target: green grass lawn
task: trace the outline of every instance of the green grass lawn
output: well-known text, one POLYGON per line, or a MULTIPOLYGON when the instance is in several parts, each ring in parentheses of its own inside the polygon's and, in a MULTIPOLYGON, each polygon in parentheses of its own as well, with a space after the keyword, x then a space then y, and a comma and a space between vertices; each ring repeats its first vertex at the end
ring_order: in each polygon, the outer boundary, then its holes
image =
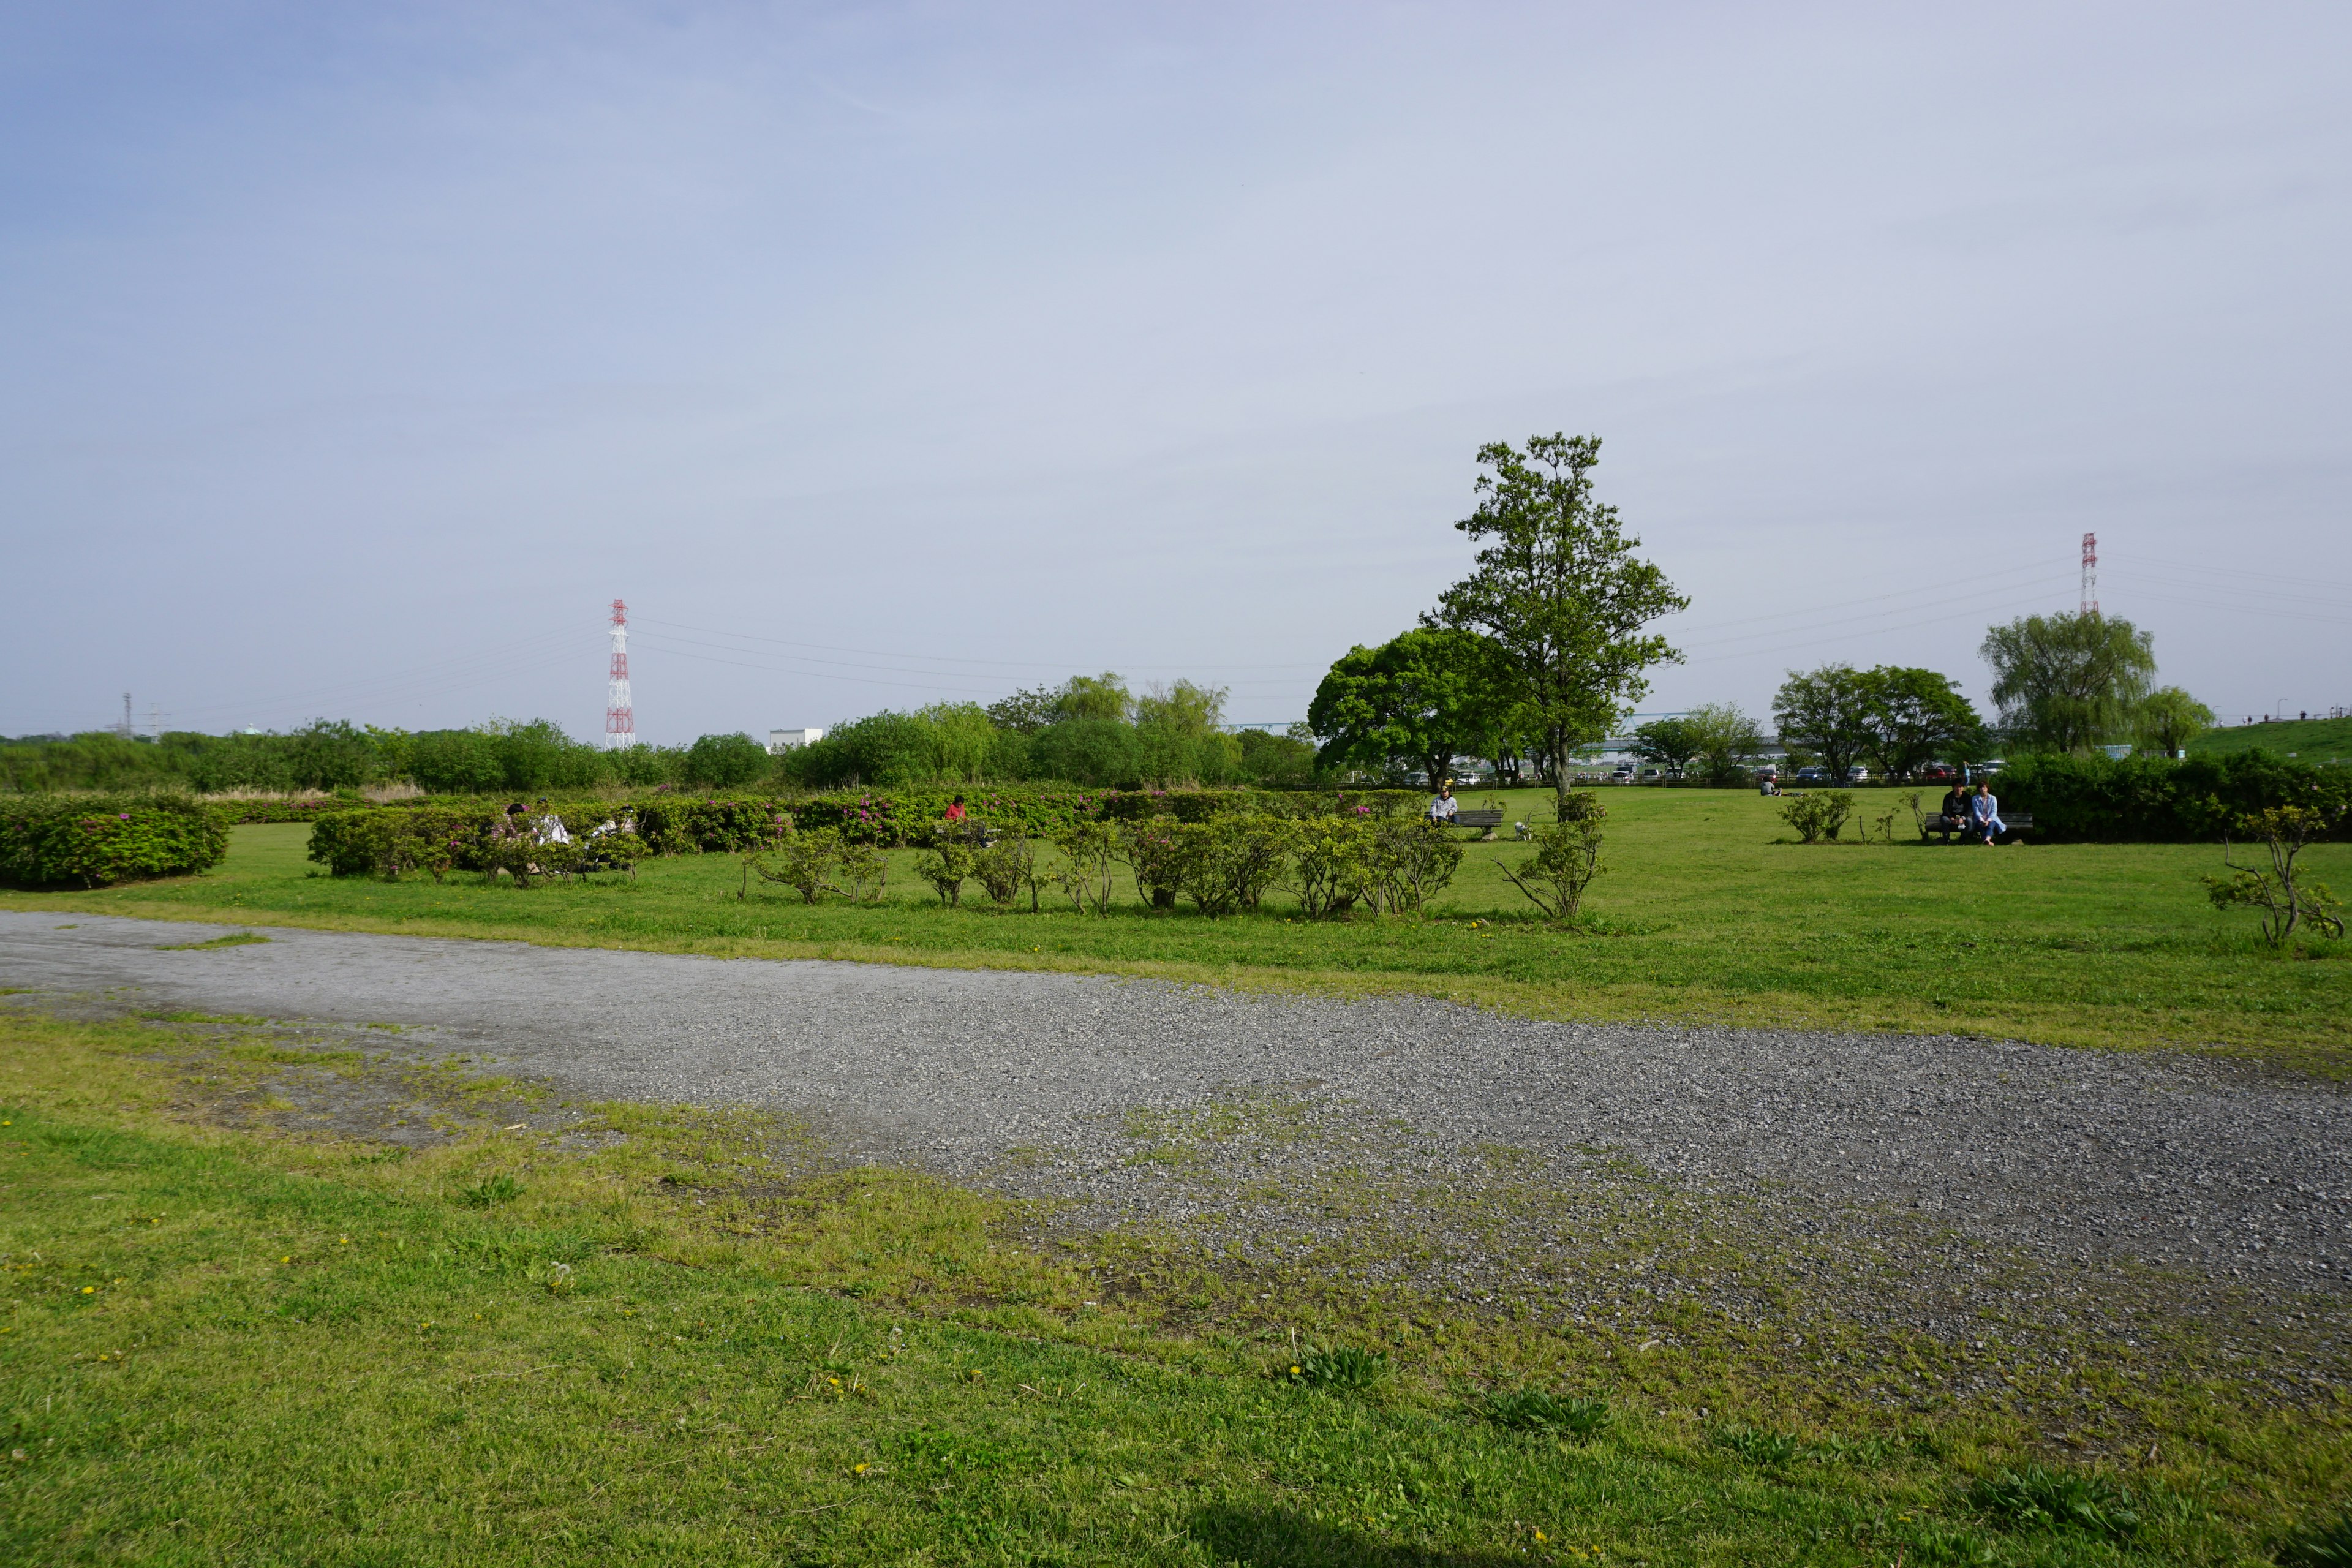
POLYGON ((221 1107, 285 1070, 335 1070, 341 1058, 158 1026, 83 1026, 0 1016, 0 1561, 27 1563, 1048 1563, 1292 1564, 2217 1563, 2256 1561, 2293 1523, 2341 1511, 2341 1420, 2209 1395, 2169 1405, 2115 1384, 2126 1452, 2037 1469, 2032 1428, 1955 1413, 1841 1430, 1727 1415, 1721 1381, 1678 1384, 1589 1356, 1537 1378, 1506 1363, 1316 1361, 1276 1331, 1166 1337, 1139 1308, 1002 1235, 1003 1205, 887 1171, 809 1178, 771 1169, 753 1120, 602 1107, 604 1139, 521 1136, 486 1115, 446 1145, 415 1153, 238 1124, 221 1107), (1527 1387, 1594 1402, 1570 1408, 1496 1398, 1527 1387))
MULTIPOLYGON (((1545 1016, 1626 1017, 1984 1033, 2060 1044, 2223 1050, 2333 1076, 2352 1072, 2352 954, 2335 942, 2281 957, 2257 946, 2250 917, 2213 912, 2197 878, 2218 868, 2218 850, 2199 847, 1921 845, 1901 812, 1893 843, 1796 845, 1768 799, 1745 792, 1611 790, 1607 868, 1589 894, 1590 923, 1577 931, 1545 926, 1495 868, 1512 845, 1474 845, 1454 884, 1424 918, 1304 922, 1280 893, 1257 915, 1220 920, 1129 906, 1107 918, 988 909, 974 886, 962 909, 943 909, 912 873, 912 852, 895 853, 889 897, 879 908, 803 904, 791 891, 759 885, 740 900, 740 870, 732 857, 688 857, 647 863, 636 879, 519 890, 462 875, 444 884, 326 879, 305 862, 306 826, 241 827, 226 863, 213 875, 86 893, 0 894, 0 906, 747 955, 808 956, 1139 973, 1223 984, 1350 991, 1399 988, 1545 1016)), ((2311 849, 2306 862, 2337 886, 2352 883, 2352 845, 2311 849)), ((1543 796, 1528 791, 1503 798, 1515 816, 1536 817, 1543 796)), ((1863 791, 1864 816, 1897 808, 1897 791, 1863 791)))
POLYGON ((2203 754, 2260 749, 2276 756, 2293 755, 2305 762, 2352 761, 2352 719, 2302 721, 2276 721, 2209 730, 2191 741, 2187 748, 2191 753, 2203 754))

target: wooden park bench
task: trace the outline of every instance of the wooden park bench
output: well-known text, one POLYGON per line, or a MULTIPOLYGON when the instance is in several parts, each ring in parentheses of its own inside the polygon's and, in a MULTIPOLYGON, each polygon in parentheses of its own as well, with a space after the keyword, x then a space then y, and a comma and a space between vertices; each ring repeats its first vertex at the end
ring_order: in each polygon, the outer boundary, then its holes
MULTIPOLYGON (((1931 836, 1937 836, 1948 844, 1956 835, 1974 837, 1973 823, 1969 818, 1962 817, 1957 823, 1936 813, 1930 813, 1922 819, 1921 837, 1923 843, 1931 836)), ((2029 812, 2003 812, 2000 816, 2004 826, 2012 834, 2033 826, 2033 817, 2029 812)))
POLYGON ((1492 832, 1502 825, 1506 813, 1500 808, 1459 809, 1451 820, 1452 826, 1462 828, 1477 830, 1482 835, 1492 832))

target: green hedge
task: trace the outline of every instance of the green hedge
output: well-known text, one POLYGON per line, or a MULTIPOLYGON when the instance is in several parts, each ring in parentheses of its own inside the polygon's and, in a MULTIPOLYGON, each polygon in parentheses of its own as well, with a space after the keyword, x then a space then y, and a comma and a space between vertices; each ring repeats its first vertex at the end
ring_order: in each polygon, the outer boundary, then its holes
MULTIPOLYGON (((971 787, 849 793, 787 801, 766 798, 722 799, 668 794, 633 801, 563 801, 531 805, 534 816, 552 811, 576 837, 610 820, 631 819, 648 847, 661 854, 738 852, 766 842, 781 812, 803 829, 837 827, 852 841, 884 847, 923 847, 959 794, 971 813, 1025 837, 1046 837, 1085 820, 1138 821, 1163 816, 1197 823, 1233 811, 1257 810, 1297 817, 1344 813, 1387 816, 1417 813, 1424 796, 1412 790, 1276 791, 1241 789, 1150 791, 1022 790, 971 787)), ((446 835, 457 869, 482 869, 477 849, 509 802, 495 797, 445 799, 321 811, 315 819, 308 855, 337 876, 371 874, 380 862, 383 833, 394 823, 412 835, 426 829, 446 835)))
POLYGON ((2004 810, 2032 814, 2037 836, 2058 841, 2110 842, 2212 842, 2242 816, 2273 806, 2299 804, 2339 810, 2352 808, 2352 769, 2318 765, 2252 751, 2174 760, 2153 756, 2036 754, 2015 759, 1992 784, 2004 810))
POLYGON ((190 799, 168 797, 35 797, 0 800, 0 880, 28 888, 74 883, 91 889, 126 880, 197 874, 218 864, 226 854, 229 828, 221 813, 190 799))

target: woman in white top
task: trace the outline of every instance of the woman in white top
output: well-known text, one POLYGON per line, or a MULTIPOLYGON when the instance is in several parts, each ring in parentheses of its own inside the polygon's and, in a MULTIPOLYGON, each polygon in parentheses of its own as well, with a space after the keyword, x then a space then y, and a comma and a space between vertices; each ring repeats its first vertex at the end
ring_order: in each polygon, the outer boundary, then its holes
POLYGON ((1452 793, 1449 783, 1442 783, 1428 806, 1427 816, 1433 822, 1451 823, 1456 818, 1457 804, 1452 793))

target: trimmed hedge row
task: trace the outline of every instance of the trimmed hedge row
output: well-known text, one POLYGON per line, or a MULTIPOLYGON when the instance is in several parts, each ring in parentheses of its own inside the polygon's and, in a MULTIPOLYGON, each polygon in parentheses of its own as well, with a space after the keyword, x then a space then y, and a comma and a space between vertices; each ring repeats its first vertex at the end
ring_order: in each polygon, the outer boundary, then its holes
POLYGON ((2294 805, 2352 811, 2352 769, 2318 765, 2251 751, 2173 760, 2147 755, 2113 759, 2101 755, 2034 754, 2013 760, 1994 784, 2004 809, 2031 813, 2037 835, 2053 840, 2090 842, 2211 842, 2245 816, 2274 806, 2294 805))
MULTIPOLYGON (((1163 816, 1195 823, 1244 809, 1300 817, 1339 814, 1391 816, 1414 814, 1424 797, 1415 790, 1279 792, 1241 789, 1115 792, 992 790, 976 786, 964 790, 866 792, 788 802, 767 798, 718 799, 672 794, 627 803, 602 799, 532 805, 530 816, 555 815, 576 838, 608 822, 632 821, 647 847, 658 854, 738 853, 769 842, 782 813, 802 829, 838 828, 850 842, 886 847, 926 847, 951 801, 961 794, 970 813, 1024 837, 1046 837, 1083 821, 1142 821, 1163 816)), ((387 833, 432 837, 447 848, 457 869, 486 869, 485 848, 506 805, 492 798, 457 805, 422 800, 321 813, 315 818, 308 856, 337 876, 374 874, 383 863, 387 833)))
POLYGON ((228 825, 220 812, 189 799, 154 796, 58 798, 32 796, 0 801, 0 880, 27 888, 78 883, 89 889, 127 880, 197 874, 221 863, 228 844, 228 825))

